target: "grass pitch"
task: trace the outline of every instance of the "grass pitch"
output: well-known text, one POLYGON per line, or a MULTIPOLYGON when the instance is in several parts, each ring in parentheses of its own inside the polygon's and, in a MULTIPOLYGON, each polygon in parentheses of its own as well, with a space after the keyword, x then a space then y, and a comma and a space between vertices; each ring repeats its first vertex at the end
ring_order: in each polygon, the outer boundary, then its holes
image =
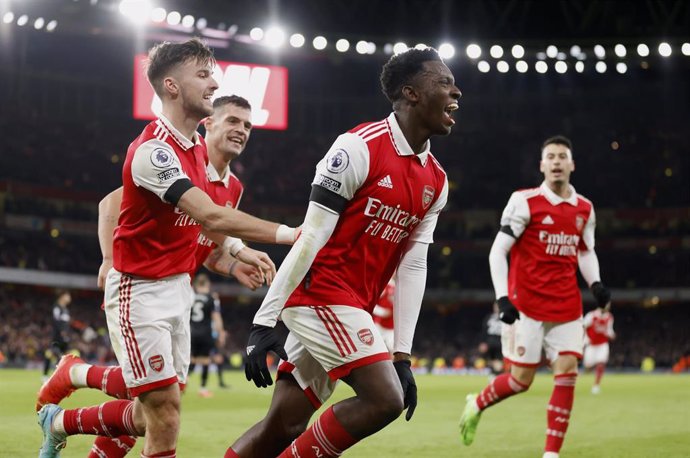
MULTIPOLYGON (((488 382, 484 376, 417 376, 420 403, 411 422, 405 422, 403 416, 379 433, 357 444, 344 456, 372 458, 399 457, 541 457, 544 440, 546 407, 551 391, 552 377, 545 374, 539 376, 529 391, 491 408, 483 415, 474 444, 468 448, 460 444, 457 425, 466 393, 479 391, 488 382)), ((562 458, 577 457, 664 457, 690 457, 690 377, 682 375, 632 375, 606 374, 602 386, 602 393, 596 396, 590 394, 592 375, 579 376, 571 424, 561 454, 562 458)), ((209 375, 209 385, 215 396, 207 400, 198 396, 198 375, 192 376, 187 394, 183 398, 182 426, 178 449, 179 457, 222 457, 227 446, 246 429, 262 417, 268 407, 271 390, 254 388, 239 372, 226 372, 226 380, 232 387, 227 390, 217 390, 215 373, 209 375)), ((38 371, 0 370, 0 457, 15 458, 36 457, 42 438, 33 408, 40 379, 38 371)), ((75 393, 62 403, 65 408, 98 404, 108 399, 96 390, 83 389, 75 393)), ((75 436, 68 439, 68 447, 60 454, 64 458, 87 456, 93 436, 75 436)), ((332 400, 351 396, 351 390, 342 383, 332 400)), ((130 456, 138 457, 141 447, 141 439, 130 456)))

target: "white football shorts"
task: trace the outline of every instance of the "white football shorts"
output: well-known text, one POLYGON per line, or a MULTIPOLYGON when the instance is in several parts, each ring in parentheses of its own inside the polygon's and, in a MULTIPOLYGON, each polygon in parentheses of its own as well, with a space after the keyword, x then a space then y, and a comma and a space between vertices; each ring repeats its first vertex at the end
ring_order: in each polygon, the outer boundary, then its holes
POLYGON ((572 354, 581 360, 584 343, 584 330, 582 317, 573 321, 561 323, 553 322, 542 322, 533 319, 520 312, 520 319, 511 325, 504 324, 502 332, 502 351, 505 358, 515 365, 527 367, 537 367, 541 362, 543 350, 548 360, 552 362, 560 355, 572 354))
POLYGON ((609 343, 603 343, 595 345, 590 344, 585 346, 583 362, 584 367, 590 368, 598 364, 607 364, 609 357, 609 343))
POLYGON ((279 372, 292 374, 316 409, 330 397, 339 379, 348 375, 353 369, 385 360, 391 360, 390 354, 370 314, 362 309, 349 306, 334 305, 332 306, 296 306, 285 308, 281 313, 281 319, 290 331, 285 344, 288 360, 279 363, 279 372))
POLYGON ((175 383, 185 384, 190 361, 190 316, 193 299, 193 292, 188 274, 180 274, 157 280, 141 279, 110 269, 106 280, 104 305, 111 343, 120 366, 122 367, 125 383, 132 396, 175 383))

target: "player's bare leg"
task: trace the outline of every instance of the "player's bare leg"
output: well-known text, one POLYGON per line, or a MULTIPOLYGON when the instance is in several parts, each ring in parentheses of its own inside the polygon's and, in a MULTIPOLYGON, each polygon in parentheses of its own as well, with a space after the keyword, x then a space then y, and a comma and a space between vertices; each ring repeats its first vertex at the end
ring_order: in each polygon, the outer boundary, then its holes
POLYGON ((547 410, 547 431, 544 457, 549 458, 557 458, 567 430, 574 399, 574 391, 577 375, 578 359, 573 355, 568 354, 566 355, 561 355, 553 362, 554 380, 554 387, 550 401, 547 410))
POLYGON ((231 447, 226 453, 226 458, 239 456, 245 458, 275 457, 306 429, 309 420, 316 410, 292 376, 288 374, 281 374, 276 383, 270 407, 266 417, 246 431, 231 447))
POLYGON ((146 426, 146 443, 143 452, 144 456, 167 451, 175 452, 179 432, 180 418, 180 392, 179 387, 176 383, 159 389, 140 394, 135 403, 134 415, 135 419, 143 415, 146 426))

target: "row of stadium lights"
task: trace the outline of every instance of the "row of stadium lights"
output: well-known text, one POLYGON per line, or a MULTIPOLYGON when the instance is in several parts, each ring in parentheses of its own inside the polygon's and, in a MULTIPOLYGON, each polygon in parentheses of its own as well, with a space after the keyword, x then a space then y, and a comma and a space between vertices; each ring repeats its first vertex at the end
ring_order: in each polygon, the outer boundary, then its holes
MULTIPOLYGON (((26 25, 31 21, 27 14, 22 14, 16 17, 13 11, 6 11, 2 17, 2 23, 8 25, 14 23, 16 18, 16 26, 22 27, 26 25)), ((57 27, 58 21, 54 19, 47 21, 42 17, 38 17, 33 20, 33 25, 34 29, 39 30, 43 29, 48 32, 53 32, 57 27)))

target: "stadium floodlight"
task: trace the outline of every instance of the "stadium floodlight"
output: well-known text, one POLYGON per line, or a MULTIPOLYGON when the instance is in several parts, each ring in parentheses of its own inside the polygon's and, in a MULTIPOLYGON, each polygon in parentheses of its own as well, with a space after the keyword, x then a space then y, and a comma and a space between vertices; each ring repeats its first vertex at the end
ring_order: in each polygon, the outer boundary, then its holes
POLYGON ((528 63, 523 60, 518 60, 515 65, 516 69, 519 73, 526 73, 528 70, 528 63))
POLYGON ((682 54, 686 56, 690 56, 690 43, 686 43, 683 43, 681 49, 682 54))
POLYGON ((584 62, 580 61, 579 61, 575 63, 575 70, 579 73, 583 73, 584 69, 584 62))
POLYGON ((424 50, 428 48, 428 46, 426 44, 422 43, 417 43, 419 44, 415 45, 415 49, 420 50, 424 50))
POLYGON ((154 8, 151 12, 150 19, 154 22, 159 23, 164 22, 167 16, 167 13, 165 9, 160 7, 156 7, 158 8, 154 8))
MULTIPOLYGON (((236 35, 239 30, 239 26, 237 24, 233 24, 228 27, 227 31, 229 36, 232 37, 236 35)), ((220 24, 217 29, 221 30, 225 28, 225 25, 221 23, 222 28, 220 24)))
POLYGON ((52 32, 57 28, 58 22, 57 20, 50 20, 46 26, 46 31, 48 32, 52 32))
POLYGON ((19 26, 23 26, 27 24, 28 20, 28 16, 25 14, 23 15, 21 15, 17 20, 17 25, 19 26))
POLYGON ((603 61, 598 61, 595 66, 596 71, 599 73, 605 73, 607 69, 607 66, 605 62, 603 61))
POLYGON ((373 42, 367 42, 367 53, 370 54, 374 54, 376 51, 377 47, 375 43, 373 42))
POLYGON ((659 44, 658 49, 659 54, 663 57, 669 57, 672 53, 672 49, 670 44, 666 42, 663 42, 659 44))
POLYGON ((264 36, 264 32, 262 28, 258 27, 253 27, 250 31, 249 35, 251 39, 255 41, 258 41, 262 40, 264 36))
POLYGON ((627 65, 623 62, 618 62, 616 65, 616 69, 618 73, 623 74, 627 72, 627 65))
POLYGON ((327 44, 327 39, 322 36, 318 36, 313 39, 312 44, 314 48, 318 50, 322 50, 326 48, 327 44))
POLYGON ((572 47, 571 45, 570 52, 571 56, 575 58, 578 58, 582 52, 582 50, 580 46, 578 45, 573 45, 572 47))
POLYGON ((468 57, 472 59, 476 59, 480 57, 482 53, 480 46, 474 43, 471 44, 466 47, 466 53, 468 57))
POLYGON ((594 46, 594 53, 598 59, 604 59, 606 55, 606 53, 605 48, 601 45, 598 44, 594 46))
POLYGON ((172 11, 168 13, 167 18, 167 23, 172 26, 176 26, 176 25, 180 24, 182 18, 180 13, 176 11, 172 11))
POLYGON ((560 61, 560 60, 556 62, 554 67, 557 73, 562 74, 566 73, 568 68, 568 64, 564 61, 560 61))
POLYGON ((509 70, 509 64, 505 61, 501 60, 497 62, 496 66, 497 70, 501 73, 507 73, 509 70))
POLYGON ((548 70, 548 66, 546 62, 542 60, 540 60, 535 63, 535 69, 538 73, 543 74, 547 72, 548 70))
POLYGON ((346 39, 340 38, 342 39, 337 40, 336 44, 335 46, 337 51, 341 52, 345 52, 349 49, 350 45, 349 41, 346 39))
POLYGON ((477 63, 477 67, 480 72, 485 73, 489 72, 490 70, 490 64, 487 62, 483 60, 477 63))
POLYGON ((439 47, 438 51, 441 58, 444 59, 451 59, 455 54, 455 49, 453 45, 449 43, 442 43, 439 47))
POLYGON ((621 58, 625 57, 627 53, 627 51, 626 47, 622 44, 616 44, 614 48, 615 55, 621 58))
POLYGON ((195 22, 195 18, 191 15, 186 15, 182 18, 181 22, 182 26, 186 28, 191 28, 194 26, 195 22))
POLYGON ((207 28, 208 22, 204 17, 200 17, 196 22, 196 28, 200 30, 203 30, 207 28))
POLYGON ((547 56, 545 52, 539 52, 536 54, 537 60, 546 60, 547 58, 547 56))
POLYGON ((121 0, 118 6, 119 12, 133 22, 141 24, 150 18, 152 7, 149 0, 121 0))
POLYGON ((552 59, 557 57, 558 53, 558 48, 554 45, 549 45, 546 49, 546 53, 547 57, 552 58, 552 59))
POLYGON ((267 46, 275 49, 281 47, 285 42, 285 33, 281 27, 273 26, 268 28, 265 34, 264 41, 267 46))
POLYGON ((39 17, 35 20, 33 25, 36 30, 40 30, 44 25, 45 24, 45 20, 41 17, 39 17))
POLYGON ((305 42, 305 38, 302 34, 298 33, 292 34, 289 40, 290 45, 295 48, 299 48, 303 46, 305 42))
POLYGON ((512 47, 511 52, 514 58, 519 59, 523 58, 525 54, 525 50, 523 46, 517 44, 512 47))
POLYGON ((407 51, 408 47, 405 43, 401 42, 398 42, 393 45, 393 53, 395 54, 399 54, 407 51))
POLYGON ((369 48, 369 43, 363 40, 361 40, 356 43, 355 49, 357 53, 362 54, 368 54, 370 49, 369 48))
POLYGON ((383 50, 385 54, 389 55, 393 54, 393 44, 389 43, 385 43, 387 44, 384 44, 383 50))
POLYGON ((11 23, 14 19, 14 17, 15 17, 13 12, 9 11, 10 12, 6 12, 3 16, 3 23, 7 24, 11 23))
POLYGON ((639 56, 642 57, 647 57, 650 53, 649 47, 645 44, 639 44, 637 47, 637 51, 639 56))
POLYGON ((500 59, 503 56, 504 52, 502 47, 498 45, 492 45, 490 49, 490 56, 496 59, 500 59))

